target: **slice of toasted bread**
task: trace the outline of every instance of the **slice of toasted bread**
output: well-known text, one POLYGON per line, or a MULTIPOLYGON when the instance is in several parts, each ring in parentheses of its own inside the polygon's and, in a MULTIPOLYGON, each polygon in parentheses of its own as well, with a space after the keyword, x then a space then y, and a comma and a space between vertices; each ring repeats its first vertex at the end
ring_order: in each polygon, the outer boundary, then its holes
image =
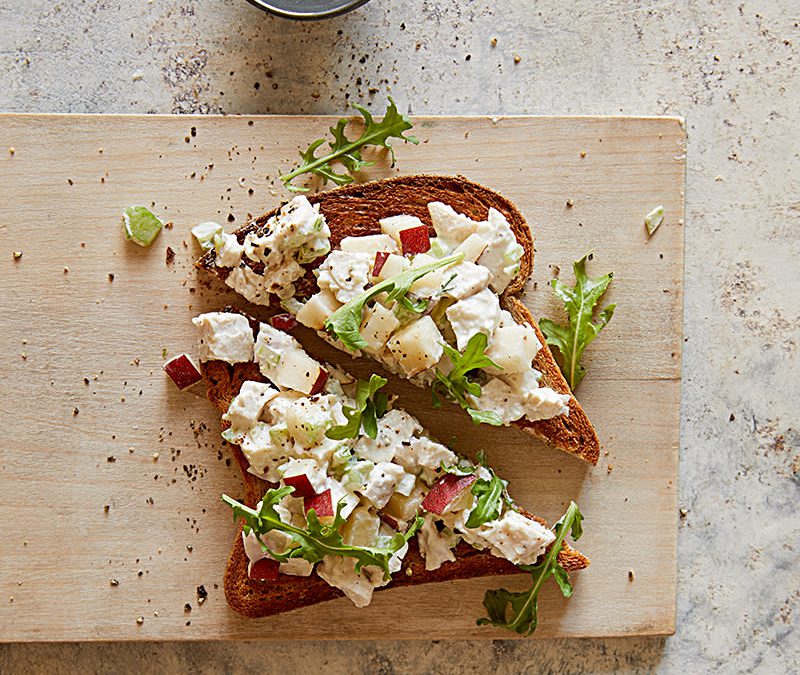
MULTIPOLYGON (((274 582, 251 579, 248 575, 248 559, 244 549, 240 529, 228 560, 224 580, 224 590, 227 601, 234 610, 248 617, 257 618, 284 612, 344 596, 342 592, 331 586, 315 574, 307 578, 280 574, 274 582)), ((487 576, 519 574, 519 569, 507 560, 494 556, 485 551, 479 551, 462 542, 455 549, 456 561, 446 562, 437 570, 427 571, 415 540, 412 539, 401 570, 393 578, 389 585, 375 590, 389 589, 394 587, 487 576)), ((201 365, 207 389, 208 399, 220 413, 224 413, 245 380, 266 381, 254 363, 232 365, 219 361, 213 361, 201 365)), ((249 473, 247 460, 238 445, 229 444, 242 473, 245 489, 243 501, 253 508, 271 485, 249 473)), ((568 572, 582 569, 589 565, 588 559, 577 551, 565 545, 558 555, 559 562, 568 572)), ((546 525, 543 520, 523 511, 524 515, 546 525)))
MULTIPOLYGON (((534 251, 530 228, 520 212, 510 201, 494 191, 460 177, 413 175, 339 188, 308 196, 309 201, 320 206, 330 228, 332 249, 345 237, 380 233, 379 219, 400 214, 416 215, 433 231, 427 204, 433 201, 441 201, 474 220, 486 220, 490 208, 495 208, 505 216, 524 252, 520 262, 520 271, 500 297, 501 306, 509 311, 517 321, 533 326, 542 345, 533 362, 534 367, 543 373, 543 385, 563 394, 570 394, 569 415, 533 422, 522 419, 511 424, 593 464, 597 463, 599 455, 599 442, 594 428, 566 382, 536 321, 518 297, 532 272, 534 251)), ((310 295, 317 291, 314 264, 310 264, 305 276, 296 283, 298 295, 310 295)), ((230 271, 215 264, 215 253, 213 249, 196 262, 197 266, 225 279, 230 271)), ((277 209, 263 215, 236 231, 240 244, 248 232, 257 231, 276 213, 277 209)))

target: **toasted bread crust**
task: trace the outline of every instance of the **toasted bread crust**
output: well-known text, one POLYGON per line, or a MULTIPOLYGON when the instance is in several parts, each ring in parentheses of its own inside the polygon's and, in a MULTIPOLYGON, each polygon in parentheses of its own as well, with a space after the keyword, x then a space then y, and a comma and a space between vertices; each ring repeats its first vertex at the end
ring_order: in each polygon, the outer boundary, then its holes
MULTIPOLYGON (((533 327, 543 347, 536 356, 532 365, 544 375, 543 384, 561 393, 570 394, 569 415, 533 422, 522 419, 511 424, 545 441, 592 464, 596 464, 599 456, 599 441, 593 426, 562 375, 536 321, 518 297, 532 272, 534 251, 530 228, 519 210, 502 195, 462 177, 413 175, 348 186, 311 195, 307 198, 314 204, 319 204, 331 230, 331 244, 334 249, 344 236, 360 236, 380 232, 379 220, 392 215, 407 214, 418 217, 433 231, 427 204, 432 201, 443 201, 474 220, 486 220, 489 208, 494 208, 505 215, 524 252, 520 262, 520 271, 501 296, 501 304, 510 311, 517 321, 527 323, 533 327)), ((305 276, 296 283, 298 295, 310 295, 317 291, 315 276, 312 271, 315 265, 309 265, 305 276)), ((197 262, 197 266, 225 279, 229 271, 216 266, 213 248, 197 262)), ((241 243, 247 233, 257 230, 279 210, 275 208, 235 232, 241 243)))
MULTIPOLYGON (((256 618, 281 613, 344 596, 343 593, 314 574, 309 577, 281 575, 275 581, 262 581, 249 578, 247 573, 248 561, 242 541, 240 528, 227 563, 224 580, 224 590, 227 601, 232 608, 247 617, 256 618)), ((401 571, 393 577, 391 584, 380 589, 485 576, 520 574, 519 569, 514 565, 485 551, 479 551, 462 542, 455 548, 456 562, 445 562, 438 570, 426 571, 424 560, 419 551, 416 540, 411 540, 401 571)), ((209 401, 220 413, 224 413, 245 380, 266 381, 255 363, 231 365, 217 360, 201 364, 209 401)), ((247 472, 249 465, 239 446, 230 443, 231 450, 242 472, 245 490, 242 500, 252 508, 271 485, 247 472)), ((558 555, 559 562, 568 572, 586 568, 590 562, 585 556, 565 545, 558 555)), ((523 510, 524 515, 545 525, 545 521, 523 510)))

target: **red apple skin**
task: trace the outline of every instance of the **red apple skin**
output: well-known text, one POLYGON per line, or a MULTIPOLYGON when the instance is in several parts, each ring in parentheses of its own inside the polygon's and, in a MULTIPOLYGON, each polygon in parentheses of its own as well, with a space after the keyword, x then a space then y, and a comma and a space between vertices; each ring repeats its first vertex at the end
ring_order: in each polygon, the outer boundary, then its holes
POLYGON ((294 476, 284 477, 283 481, 285 485, 290 486, 294 488, 293 497, 301 497, 306 498, 315 496, 315 492, 308 478, 305 474, 301 474, 294 476))
POLYGON ((279 574, 279 569, 280 563, 272 558, 262 558, 250 564, 248 576, 253 579, 268 581, 277 579, 279 574))
POLYGON ((320 369, 319 374, 309 394, 311 396, 318 394, 323 391, 329 377, 327 371, 320 369))
POLYGON ((304 498, 304 511, 307 512, 313 508, 317 517, 321 519, 333 517, 334 513, 331 495, 331 489, 326 490, 313 496, 304 498))
POLYGON ((185 390, 202 380, 202 375, 191 359, 187 354, 180 354, 167 361, 163 366, 164 370, 177 387, 181 390, 185 390))
POLYGON ((281 314, 278 314, 270 318, 270 324, 275 328, 287 332, 295 329, 298 325, 298 323, 294 317, 286 312, 281 314))
POLYGON ((427 226, 423 226, 415 227, 399 231, 399 235, 404 255, 405 254, 425 253, 431 249, 430 239, 427 226))
POLYGON ((428 511, 440 515, 444 512, 445 508, 465 489, 474 483, 477 478, 477 475, 472 474, 465 476, 459 476, 452 474, 446 474, 435 483, 422 502, 421 507, 428 511))
POLYGON ((373 266, 372 275, 376 277, 379 276, 382 269, 385 263, 388 258, 389 254, 388 252, 379 251, 375 253, 375 258, 373 266))

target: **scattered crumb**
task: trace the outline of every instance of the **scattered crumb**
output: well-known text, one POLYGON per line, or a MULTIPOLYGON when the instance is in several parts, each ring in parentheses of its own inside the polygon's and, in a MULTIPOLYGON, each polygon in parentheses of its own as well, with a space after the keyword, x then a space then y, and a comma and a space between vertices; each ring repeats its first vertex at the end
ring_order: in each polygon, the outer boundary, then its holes
POLYGON ((79 413, 79 409, 78 407, 74 407, 73 412, 73 416, 77 416, 79 413))
POLYGON ((613 470, 613 465, 611 464, 610 463, 607 467, 607 474, 611 474, 613 470))
POLYGON ((686 518, 688 514, 688 510, 685 508, 681 508, 679 511, 680 517, 681 519, 685 519, 686 518))
POLYGON ((136 622, 138 625, 142 625, 144 622, 144 617, 142 616, 140 616, 136 618, 136 622))
POLYGON ((13 156, 15 153, 15 148, 13 147, 9 147, 8 151, 9 153, 9 155, 13 156))
POLYGON ((192 611, 192 607, 190 603, 187 602, 184 606, 184 611, 187 612, 187 613, 192 611))
POLYGON ((69 272, 69 268, 68 266, 64 266, 63 270, 64 274, 68 274, 69 272))
POLYGON ((109 272, 108 277, 109 282, 113 282, 115 278, 115 274, 114 273, 110 273, 109 272))
POLYGON ((14 251, 13 254, 13 259, 16 261, 21 259, 23 255, 23 252, 21 251, 14 251))
POLYGON ((109 580, 110 586, 115 587, 119 586, 119 582, 117 579, 113 578, 109 580))
POLYGON ((519 55, 515 55, 513 60, 515 64, 519 64, 521 62, 521 58, 519 55))
POLYGON ((115 456, 112 455, 107 457, 107 461, 108 463, 112 463, 116 462, 116 460, 115 456))
POLYGON ((174 262, 175 254, 174 250, 169 246, 167 246, 166 249, 166 264, 169 265, 173 263, 174 262))
POLYGON ((583 158, 585 158, 587 154, 587 152, 585 151, 581 151, 580 153, 580 157, 583 158))
POLYGON ((202 584, 197 587, 196 591, 198 598, 198 604, 203 604, 208 596, 208 592, 202 584))
POLYGON ((633 570, 629 570, 628 573, 628 578, 629 582, 633 582, 634 580, 634 574, 633 570))
POLYGON ((157 451, 152 454, 152 457, 154 461, 158 460, 160 455, 157 451))
POLYGON ((74 184, 73 180, 71 178, 67 178, 67 181, 70 186, 73 186, 74 184))
POLYGON ((566 202, 566 207, 568 208, 572 208, 574 205, 574 203, 572 199, 568 199, 566 202))
POLYGON ((498 42, 498 40, 496 37, 492 37, 490 41, 490 44, 492 47, 496 47, 498 42))
POLYGON ((109 504, 105 504, 103 508, 105 514, 109 513, 110 509, 110 505, 109 504))
POLYGON ((139 81, 143 79, 143 74, 139 71, 137 71, 132 74, 132 81, 139 81))

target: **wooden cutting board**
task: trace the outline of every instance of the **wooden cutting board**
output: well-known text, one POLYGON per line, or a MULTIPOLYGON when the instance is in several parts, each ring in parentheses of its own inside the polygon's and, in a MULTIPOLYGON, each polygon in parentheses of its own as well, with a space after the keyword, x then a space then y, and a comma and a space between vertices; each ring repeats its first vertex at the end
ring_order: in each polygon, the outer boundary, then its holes
MULTIPOLYGON (((377 593, 370 609, 358 610, 344 599, 261 621, 244 620, 227 607, 220 583, 235 529, 220 493, 240 494, 240 479, 219 439, 219 420, 200 390, 179 393, 160 370, 165 356, 196 349, 191 317, 236 299, 216 282, 197 277, 191 263, 198 253, 188 230, 199 221, 214 219, 232 228, 288 198, 274 177, 295 162, 297 149, 325 133, 332 117, 56 116, 0 115, 0 347, 0 640, 173 640, 237 638, 509 638, 505 631, 476 626, 484 590, 502 585, 522 589, 526 578, 479 579, 377 593), (129 204, 152 204, 155 212, 172 223, 147 250, 125 241, 121 225, 121 209, 129 204), (209 597, 200 605, 196 589, 202 585, 209 597)), ((551 583, 541 595, 539 637, 669 634, 675 627, 677 498, 682 310, 685 132, 680 119, 604 118, 416 118, 420 146, 398 145, 395 170, 380 156, 369 177, 416 172, 461 174, 506 194, 526 215, 536 238, 535 271, 524 298, 537 316, 563 316, 546 283, 555 274, 572 281, 570 262, 593 248, 590 274, 616 273, 607 300, 618 304, 613 321, 586 353, 588 375, 577 392, 599 433, 604 449, 594 469, 515 430, 472 426, 456 408, 431 409, 427 393, 392 382, 404 405, 439 437, 468 453, 484 448, 523 506, 553 521, 574 498, 587 516, 580 548, 593 560, 590 569, 574 575, 575 595, 566 602, 551 583), (665 205, 666 221, 648 241, 642 219, 658 203, 665 205)), ((331 359, 350 361, 302 332, 310 352, 331 359)), ((370 365, 353 362, 351 370, 365 375, 370 365)))

